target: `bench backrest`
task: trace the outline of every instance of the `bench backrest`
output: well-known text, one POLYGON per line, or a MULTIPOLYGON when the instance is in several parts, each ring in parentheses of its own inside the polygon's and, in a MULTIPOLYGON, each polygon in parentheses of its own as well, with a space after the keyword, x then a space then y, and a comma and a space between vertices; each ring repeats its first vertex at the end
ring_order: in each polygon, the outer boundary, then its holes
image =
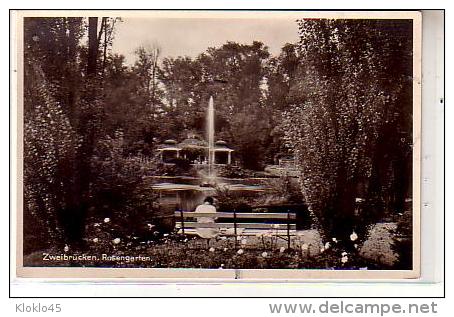
POLYGON ((204 213, 195 212, 179 211, 175 211, 175 216, 178 217, 189 218, 212 217, 222 218, 239 219, 270 219, 275 220, 280 219, 289 220, 287 219, 294 220, 296 219, 296 213, 258 213, 226 212, 204 213))
POLYGON ((291 230, 296 230, 296 213, 245 213, 227 212, 205 213, 200 213, 181 211, 176 211, 174 215, 176 219, 176 225, 182 229, 183 233, 185 229, 202 228, 238 228, 262 230, 266 229, 291 230), (201 223, 197 222, 197 218, 203 218, 206 217, 211 217, 216 218, 231 219, 231 222, 201 223), (262 220, 267 222, 257 222, 257 220, 262 220), (251 220, 246 222, 245 220, 251 220))
POLYGON ((193 230, 197 228, 221 228, 234 229, 233 234, 235 237, 235 246, 237 241, 238 229, 251 229, 257 231, 268 230, 272 230, 277 234, 279 233, 287 237, 288 244, 288 248, 290 248, 290 242, 291 230, 293 233, 296 229, 296 214, 288 212, 286 213, 248 213, 226 212, 205 213, 181 211, 175 211, 176 228, 181 229, 182 234, 185 234, 185 230, 193 230), (227 219, 231 219, 231 222, 201 223, 197 222, 197 218, 203 218, 206 217, 227 219), (257 220, 267 221, 265 222, 257 222, 257 220))

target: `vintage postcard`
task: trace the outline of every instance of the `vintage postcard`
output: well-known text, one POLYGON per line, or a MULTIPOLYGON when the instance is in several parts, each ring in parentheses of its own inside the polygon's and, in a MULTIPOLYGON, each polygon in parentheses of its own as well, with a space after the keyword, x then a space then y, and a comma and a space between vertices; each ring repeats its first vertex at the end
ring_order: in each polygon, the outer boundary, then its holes
POLYGON ((15 176, 13 214, 16 273, 18 277, 62 278, 249 279, 398 279, 420 277, 421 15, 416 11, 338 11, 22 11, 12 11, 11 71, 13 130, 13 172, 15 176))

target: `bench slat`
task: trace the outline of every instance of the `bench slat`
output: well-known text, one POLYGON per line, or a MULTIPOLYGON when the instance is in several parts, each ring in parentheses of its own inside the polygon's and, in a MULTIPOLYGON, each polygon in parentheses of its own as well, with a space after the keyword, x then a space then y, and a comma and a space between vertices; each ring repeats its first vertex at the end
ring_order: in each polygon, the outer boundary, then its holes
MULTIPOLYGON (((261 229, 287 229, 287 224, 277 224, 255 223, 237 223, 237 228, 261 229)), ((189 228, 232 228, 234 223, 208 223, 188 222, 184 222, 184 226, 185 230, 189 228)), ((290 224, 290 230, 296 230, 296 224, 290 224)), ((181 228, 181 222, 177 222, 176 225, 177 228, 181 228)))
MULTIPOLYGON (((236 219, 247 219, 251 218, 254 219, 288 219, 288 217, 293 220, 297 218, 295 213, 290 213, 289 216, 285 213, 236 213, 236 219)), ((234 218, 234 213, 230 212, 203 213, 187 212, 183 212, 183 218, 196 218, 207 217, 228 218, 234 218)), ((175 217, 181 217, 181 212, 177 211, 175 213, 175 217)))
MULTIPOLYGON (((269 230, 259 229, 246 229, 239 234, 241 236, 257 236, 264 233, 268 231, 269 230)), ((279 230, 273 230, 273 236, 275 235, 279 236, 283 236, 287 235, 287 230, 283 230, 281 229, 279 230)), ((197 235, 197 232, 195 228, 187 228, 189 229, 185 229, 185 234, 192 235, 197 235)), ((224 231, 226 232, 220 232, 220 236, 235 236, 234 232, 224 231)), ((297 235, 297 231, 293 229, 289 231, 290 236, 295 236, 297 235)), ((182 233, 181 228, 177 228, 179 229, 178 233, 182 233)))

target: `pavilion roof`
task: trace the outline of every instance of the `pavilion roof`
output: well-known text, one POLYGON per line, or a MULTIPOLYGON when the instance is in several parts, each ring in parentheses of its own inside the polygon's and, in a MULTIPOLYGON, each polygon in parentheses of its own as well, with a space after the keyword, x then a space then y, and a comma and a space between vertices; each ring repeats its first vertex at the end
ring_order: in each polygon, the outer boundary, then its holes
MULTIPOLYGON (((167 140, 159 146, 158 151, 170 150, 179 151, 185 148, 191 148, 206 149, 208 148, 208 144, 206 141, 195 138, 188 138, 177 144, 177 142, 173 140, 167 140)), ((214 146, 214 151, 223 152, 233 152, 234 150, 227 146, 227 142, 218 139, 214 146)))

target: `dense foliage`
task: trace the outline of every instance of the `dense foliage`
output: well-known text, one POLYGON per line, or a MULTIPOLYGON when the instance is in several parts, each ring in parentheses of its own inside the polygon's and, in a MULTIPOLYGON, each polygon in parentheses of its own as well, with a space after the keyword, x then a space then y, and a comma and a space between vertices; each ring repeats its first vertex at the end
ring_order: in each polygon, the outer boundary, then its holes
POLYGON ((300 62, 294 83, 291 88, 294 104, 285 111, 285 135, 288 145, 293 149, 301 175, 301 186, 308 203, 320 222, 321 228, 327 238, 336 237, 346 240, 353 230, 366 234, 367 224, 377 220, 386 208, 402 205, 408 185, 411 157, 411 115, 412 99, 411 24, 406 21, 358 20, 303 20, 299 22, 300 34, 300 62), (358 197, 367 200, 360 216, 355 218, 355 202, 358 197))
MULTIPOLYGON (((126 68, 122 63, 123 58, 108 52, 113 39, 113 30, 117 19, 103 18, 100 24, 91 18, 87 21, 81 18, 26 18, 24 22, 24 185, 24 229, 27 252, 53 245, 71 244, 83 246, 87 218, 93 216, 93 210, 98 214, 117 211, 117 217, 134 220, 131 215, 144 210, 153 211, 153 201, 155 197, 150 188, 146 197, 142 191, 143 176, 152 173, 155 164, 151 159, 145 164, 137 158, 129 157, 128 153, 142 133, 140 122, 146 118, 147 111, 134 121, 128 116, 119 114, 113 102, 125 78, 132 78, 136 72, 125 73, 126 68), (87 31, 89 40, 86 46, 82 41, 87 31), (129 139, 125 140, 123 131, 127 131, 129 139), (122 212, 128 216, 121 217, 122 212)), ((122 96, 136 96, 137 86, 130 85, 131 90, 122 96)), ((131 99, 121 98, 123 102, 120 112, 126 115, 125 107, 131 99)))

